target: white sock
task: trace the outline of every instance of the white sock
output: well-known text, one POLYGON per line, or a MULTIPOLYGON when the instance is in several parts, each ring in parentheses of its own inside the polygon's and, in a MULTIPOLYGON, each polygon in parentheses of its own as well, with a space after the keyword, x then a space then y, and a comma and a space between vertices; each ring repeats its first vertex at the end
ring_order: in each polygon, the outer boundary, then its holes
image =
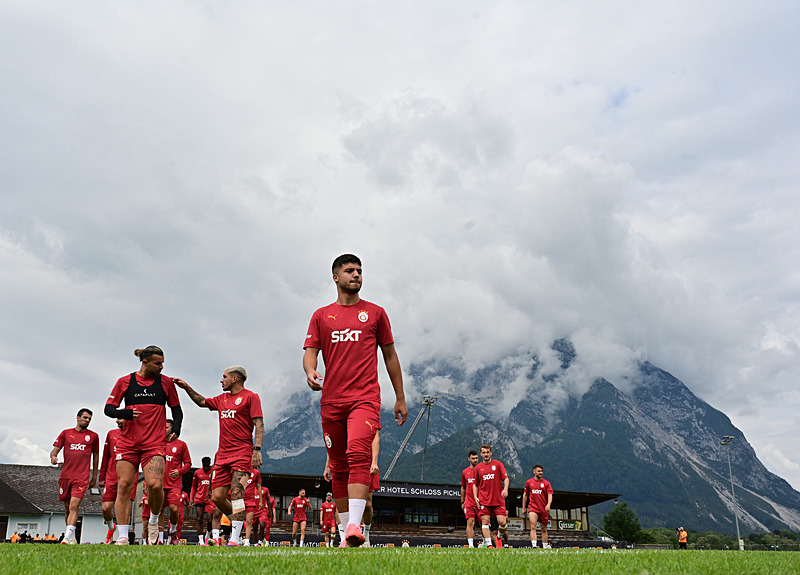
POLYGON ((371 526, 371 524, 365 524, 363 527, 363 533, 365 537, 365 542, 369 544, 369 534, 371 526))
POLYGON ((129 536, 129 530, 130 526, 128 525, 120 525, 118 526, 119 532, 119 537, 122 538, 128 538, 129 536))
POLYGON ((532 540, 531 543, 533 548, 537 547, 537 542, 536 540, 532 540))
POLYGON ((159 542, 163 544, 164 540, 164 533, 160 531, 158 537, 159 542))
POLYGON ((113 519, 109 519, 111 520, 107 520, 106 523, 108 530, 112 530, 115 527, 113 519))
POLYGON ((212 529, 212 538, 215 539, 219 539, 220 535, 220 530, 218 529, 212 529))
POLYGON ((177 524, 170 524, 169 529, 169 533, 172 534, 176 534, 177 532, 177 524))
POLYGON ((360 525, 366 506, 366 499, 349 499, 349 517, 348 526, 351 524, 360 525))
POLYGON ((346 531, 346 529, 349 523, 349 517, 350 515, 349 511, 347 512, 340 512, 340 517, 342 529, 342 531, 346 531))
POLYGON ((301 538, 300 541, 299 545, 300 547, 304 547, 304 539, 301 538))
POLYGON ((65 539, 74 539, 75 537, 76 526, 72 525, 68 525, 66 528, 65 539))
POLYGON ((204 542, 204 535, 202 534, 198 534, 198 542, 201 546, 204 542))
POLYGON ((160 517, 160 513, 158 514, 151 514, 147 524, 152 525, 158 525, 158 524, 160 517))
MULTIPOLYGON (((342 542, 345 538, 345 531, 344 529, 345 525, 346 524, 342 523, 336 526, 339 534, 340 540, 342 542)), ((340 520, 341 518, 341 514, 340 514, 340 520)))
POLYGON ((245 539, 244 542, 244 546, 250 546, 250 541, 249 539, 245 539))
POLYGON ((232 521, 232 532, 230 541, 239 544, 240 542, 240 536, 243 526, 243 521, 232 521))
POLYGON ((468 543, 469 547, 473 547, 474 540, 472 538, 468 538, 468 543))

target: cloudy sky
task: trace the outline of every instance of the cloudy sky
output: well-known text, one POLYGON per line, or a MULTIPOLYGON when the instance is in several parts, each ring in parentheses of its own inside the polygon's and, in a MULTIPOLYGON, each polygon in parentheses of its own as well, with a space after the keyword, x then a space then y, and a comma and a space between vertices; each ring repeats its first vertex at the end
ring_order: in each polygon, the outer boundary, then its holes
MULTIPOLYGON (((115 379, 139 367, 132 350, 154 343, 166 349, 166 375, 183 377, 206 395, 216 394, 223 367, 240 362, 252 373, 248 385, 262 394, 268 428, 275 425, 291 394, 305 389, 300 350, 311 311, 335 298, 329 264, 341 252, 356 252, 365 261, 364 297, 388 308, 403 365, 446 356, 476 366, 529 350, 542 352, 557 337, 572 336, 588 374, 612 377, 633 359, 647 359, 678 377, 742 429, 767 467, 800 488, 800 396, 799 197, 800 5, 789 1, 667 2, 372 2, 48 2, 13 0, 0 4, 0 370, 4 399, 0 428, 0 462, 45 464, 53 440, 84 404, 95 409, 94 429, 104 435, 113 423, 101 411, 115 379)), ((185 435, 195 460, 216 450, 215 416, 188 405, 185 435)), ((421 384, 408 380, 409 395, 416 398, 421 384)))

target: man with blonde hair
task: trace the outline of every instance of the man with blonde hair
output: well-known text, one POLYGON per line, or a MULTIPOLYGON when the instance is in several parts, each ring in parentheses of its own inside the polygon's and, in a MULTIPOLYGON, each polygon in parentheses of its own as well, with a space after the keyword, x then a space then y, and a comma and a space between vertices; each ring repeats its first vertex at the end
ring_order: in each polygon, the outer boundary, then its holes
POLYGON ((184 380, 176 379, 174 384, 185 390, 195 404, 219 413, 219 446, 215 457, 211 488, 213 501, 224 514, 232 516, 232 531, 228 546, 239 546, 246 508, 244 498, 244 491, 252 469, 258 469, 262 463, 261 448, 264 430, 263 415, 259 396, 244 387, 247 376, 246 369, 238 364, 225 369, 221 381, 223 393, 213 398, 205 398, 195 391, 184 380))

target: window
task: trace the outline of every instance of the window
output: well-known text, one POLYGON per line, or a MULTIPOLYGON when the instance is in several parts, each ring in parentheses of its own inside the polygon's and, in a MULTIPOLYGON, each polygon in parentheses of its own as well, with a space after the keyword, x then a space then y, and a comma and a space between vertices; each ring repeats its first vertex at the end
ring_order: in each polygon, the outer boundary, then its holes
POLYGON ((21 534, 22 532, 26 531, 30 534, 35 534, 31 532, 35 532, 39 530, 39 522, 34 523, 32 522, 30 523, 17 523, 16 531, 21 534))

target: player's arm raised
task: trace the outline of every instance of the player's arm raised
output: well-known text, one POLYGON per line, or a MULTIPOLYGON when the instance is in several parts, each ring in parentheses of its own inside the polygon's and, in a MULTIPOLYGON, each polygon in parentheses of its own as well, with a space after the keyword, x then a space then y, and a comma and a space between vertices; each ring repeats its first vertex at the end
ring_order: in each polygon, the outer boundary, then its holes
POLYGON ((394 344, 381 345, 381 349, 388 374, 394 390, 396 398, 394 409, 395 420, 398 425, 403 425, 407 419, 408 411, 405 398, 403 383, 402 369, 399 360, 394 344))
POLYGON ((192 388, 188 383, 183 380, 179 378, 174 378, 173 381, 176 386, 180 388, 185 390, 187 394, 194 403, 200 407, 208 407, 206 404, 206 398, 201 395, 194 390, 192 388))

